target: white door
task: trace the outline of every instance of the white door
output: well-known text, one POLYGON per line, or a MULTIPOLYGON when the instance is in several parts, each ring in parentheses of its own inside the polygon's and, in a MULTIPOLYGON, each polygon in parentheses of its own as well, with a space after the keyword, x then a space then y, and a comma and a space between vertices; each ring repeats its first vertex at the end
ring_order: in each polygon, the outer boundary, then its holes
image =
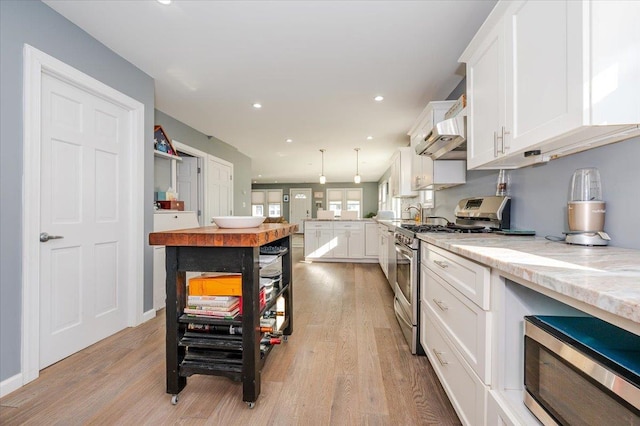
POLYGON ((232 165, 210 156, 207 160, 207 181, 205 198, 207 206, 205 223, 210 223, 212 217, 233 215, 232 206, 232 165))
POLYGON ((298 225, 298 233, 303 233, 304 231, 303 227, 304 223, 303 219, 307 219, 311 218, 312 199, 311 198, 311 188, 290 188, 290 201, 289 223, 298 225))
POLYGON ((137 283, 127 282, 127 269, 133 254, 129 252, 128 230, 132 221, 127 206, 131 199, 130 179, 131 121, 128 111, 119 106, 47 74, 42 74, 40 232, 63 237, 40 243, 40 368, 43 368, 125 328, 127 324, 128 287, 137 283))
POLYGON ((198 216, 198 220, 201 222, 199 200, 199 176, 198 157, 182 156, 182 160, 177 163, 177 181, 176 185, 179 196, 179 199, 184 201, 184 205, 185 211, 195 211, 198 216))

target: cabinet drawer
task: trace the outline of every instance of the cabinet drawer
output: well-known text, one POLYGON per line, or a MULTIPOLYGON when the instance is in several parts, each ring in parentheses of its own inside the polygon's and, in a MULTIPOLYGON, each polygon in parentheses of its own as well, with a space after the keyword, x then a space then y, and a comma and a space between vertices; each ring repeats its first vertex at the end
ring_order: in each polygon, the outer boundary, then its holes
POLYGON ((463 294, 483 309, 488 310, 490 306, 489 301, 490 290, 489 292, 490 272, 489 268, 442 249, 429 244, 421 244, 421 263, 433 271, 445 281, 463 294))
POLYGON ((198 219, 195 212, 191 211, 175 211, 173 212, 158 212, 154 213, 154 224, 153 228, 154 232, 158 232, 171 230, 184 229, 199 227, 198 219))
POLYGON ((485 384, 490 384, 490 375, 489 350, 491 346, 490 341, 490 313, 483 310, 449 286, 429 268, 421 267, 421 306, 426 307, 434 322, 438 323, 445 332, 447 336, 476 373, 485 384))
POLYGON ((463 425, 479 425, 484 423, 487 389, 464 360, 460 354, 456 351, 440 329, 430 318, 428 310, 423 307, 421 311, 421 323, 420 334, 421 342, 438 377, 463 425))
POLYGON ((328 221, 324 222, 316 222, 306 221, 305 224, 305 230, 319 230, 317 229, 332 230, 333 228, 333 223, 328 221))
POLYGON ((364 223, 352 222, 334 222, 333 227, 334 230, 364 230, 364 223))

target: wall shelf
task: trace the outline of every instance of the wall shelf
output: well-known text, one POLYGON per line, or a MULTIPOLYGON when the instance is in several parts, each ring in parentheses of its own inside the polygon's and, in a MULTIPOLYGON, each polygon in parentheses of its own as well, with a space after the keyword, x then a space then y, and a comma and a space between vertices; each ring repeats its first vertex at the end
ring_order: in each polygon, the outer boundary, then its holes
POLYGON ((156 150, 154 150, 154 156, 157 157, 173 160, 180 161, 182 161, 182 158, 179 156, 168 154, 164 152, 156 150))

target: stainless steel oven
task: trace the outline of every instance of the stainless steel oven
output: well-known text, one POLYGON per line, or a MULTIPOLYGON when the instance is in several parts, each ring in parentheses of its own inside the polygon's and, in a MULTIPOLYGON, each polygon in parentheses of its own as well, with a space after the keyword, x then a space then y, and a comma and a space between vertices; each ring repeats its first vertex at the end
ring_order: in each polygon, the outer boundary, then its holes
POLYGON ((406 229, 398 228, 394 234, 396 267, 395 272, 395 286, 394 311, 403 333, 410 347, 412 354, 425 354, 420 344, 418 328, 419 320, 418 316, 419 262, 419 240, 415 237, 415 233, 406 229))
POLYGON ((640 337, 593 317, 530 316, 525 318, 525 384, 524 403, 544 425, 640 425, 640 337))

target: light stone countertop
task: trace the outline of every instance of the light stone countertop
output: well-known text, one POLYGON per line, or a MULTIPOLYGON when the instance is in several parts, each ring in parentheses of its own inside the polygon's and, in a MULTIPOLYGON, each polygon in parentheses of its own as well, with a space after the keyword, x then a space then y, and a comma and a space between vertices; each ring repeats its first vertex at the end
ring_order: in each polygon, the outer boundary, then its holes
POLYGON ((486 265, 501 272, 592 306, 604 311, 635 322, 633 328, 640 331, 640 251, 609 246, 603 247, 587 247, 549 241, 541 237, 505 236, 494 234, 449 234, 425 233, 417 235, 419 239, 436 246, 486 265))
POLYGON ((339 216, 338 218, 328 219, 308 218, 304 218, 301 220, 306 221, 311 221, 330 222, 372 222, 376 221, 372 218, 367 218, 345 219, 341 219, 339 216))

